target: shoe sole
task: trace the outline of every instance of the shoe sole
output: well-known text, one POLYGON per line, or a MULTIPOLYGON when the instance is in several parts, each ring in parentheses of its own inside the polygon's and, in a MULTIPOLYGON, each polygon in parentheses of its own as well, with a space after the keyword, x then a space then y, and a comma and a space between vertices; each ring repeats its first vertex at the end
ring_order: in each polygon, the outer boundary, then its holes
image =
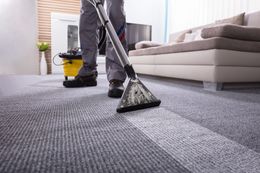
POLYGON ((108 93, 108 97, 115 98, 121 98, 124 91, 123 90, 115 89, 114 90, 110 90, 108 93))
POLYGON ((97 82, 95 81, 88 82, 88 83, 83 85, 81 84, 72 86, 66 85, 66 82, 67 81, 63 82, 63 86, 67 88, 73 88, 88 87, 92 87, 97 86, 97 82))

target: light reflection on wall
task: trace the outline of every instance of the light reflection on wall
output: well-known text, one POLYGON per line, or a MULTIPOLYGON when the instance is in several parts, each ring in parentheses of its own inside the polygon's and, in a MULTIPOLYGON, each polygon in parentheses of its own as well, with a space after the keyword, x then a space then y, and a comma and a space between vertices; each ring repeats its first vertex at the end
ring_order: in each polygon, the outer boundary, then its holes
POLYGON ((212 23, 216 20, 228 17, 244 12, 250 12, 260 10, 260 0, 169 0, 169 29, 170 33, 202 25, 212 23))

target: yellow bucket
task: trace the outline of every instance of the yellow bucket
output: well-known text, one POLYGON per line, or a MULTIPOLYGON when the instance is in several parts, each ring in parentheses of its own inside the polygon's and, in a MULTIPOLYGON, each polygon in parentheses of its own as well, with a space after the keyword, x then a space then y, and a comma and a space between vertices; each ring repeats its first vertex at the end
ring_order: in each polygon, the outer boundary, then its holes
POLYGON ((75 77, 78 73, 79 70, 83 64, 83 61, 80 59, 63 59, 63 66, 64 74, 66 81, 68 78, 69 77, 75 77))

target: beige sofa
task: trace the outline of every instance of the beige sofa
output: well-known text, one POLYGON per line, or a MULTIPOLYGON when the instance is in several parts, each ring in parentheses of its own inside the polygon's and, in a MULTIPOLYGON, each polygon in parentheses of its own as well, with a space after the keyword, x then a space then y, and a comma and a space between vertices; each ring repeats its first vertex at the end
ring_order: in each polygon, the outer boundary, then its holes
MULTIPOLYGON (((204 87, 211 90, 221 90, 224 83, 260 82, 260 41, 254 41, 239 39, 220 37, 214 37, 185 43, 183 43, 162 45, 162 46, 136 50, 129 52, 130 57, 130 61, 133 65, 137 73, 142 74, 167 77, 201 81, 203 81, 204 87)), ((260 27, 260 12, 254 12, 256 13, 246 14, 244 18, 244 26, 260 27)), ((170 42, 174 40, 179 33, 170 34, 170 42)), ((202 27, 192 29, 194 32, 202 27)))

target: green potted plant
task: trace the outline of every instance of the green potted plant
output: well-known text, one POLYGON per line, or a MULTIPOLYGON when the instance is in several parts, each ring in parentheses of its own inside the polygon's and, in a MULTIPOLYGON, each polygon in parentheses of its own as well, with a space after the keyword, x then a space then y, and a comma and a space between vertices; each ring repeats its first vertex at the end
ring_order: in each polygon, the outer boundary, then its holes
POLYGON ((47 64, 45 56, 45 52, 48 50, 49 46, 50 45, 46 42, 38 42, 37 45, 38 48, 41 53, 40 61, 39 65, 40 63, 40 69, 39 71, 41 75, 46 75, 47 73, 47 64))

